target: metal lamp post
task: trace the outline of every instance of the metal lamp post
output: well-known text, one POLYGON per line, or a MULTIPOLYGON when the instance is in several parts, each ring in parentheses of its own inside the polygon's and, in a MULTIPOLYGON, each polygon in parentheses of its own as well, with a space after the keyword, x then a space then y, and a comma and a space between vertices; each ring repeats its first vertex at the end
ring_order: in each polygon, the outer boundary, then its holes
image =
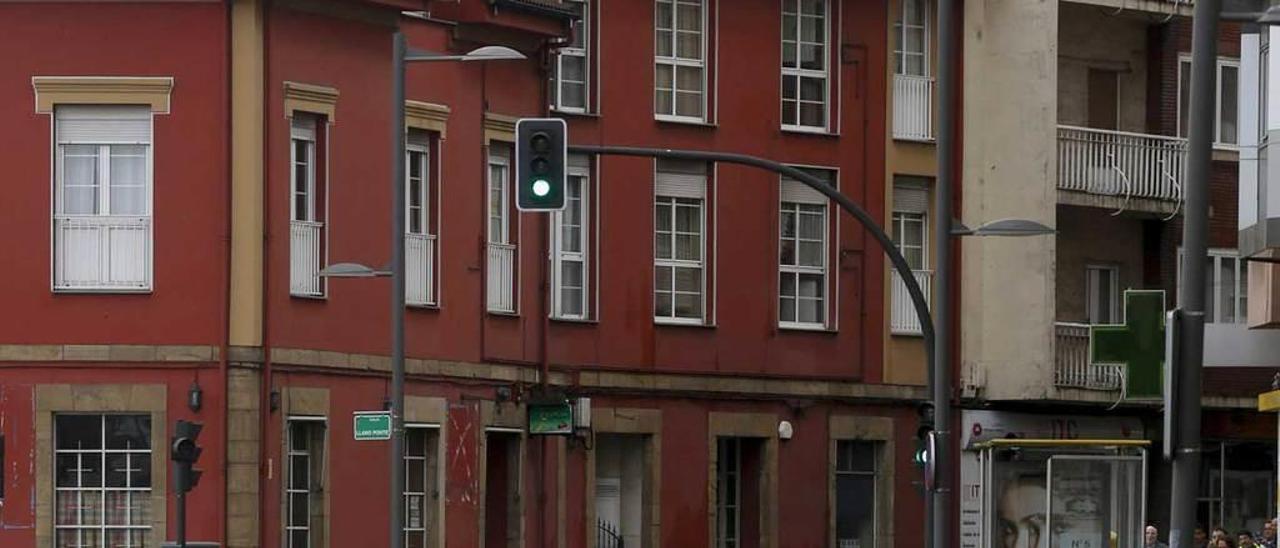
POLYGON ((389 548, 402 548, 404 516, 402 497, 404 470, 402 461, 404 450, 404 372, 405 248, 405 67, 407 62, 517 60, 527 58, 516 50, 502 46, 483 46, 462 55, 442 54, 408 49, 403 33, 398 30, 393 34, 392 83, 392 124, 391 231, 391 259, 389 270, 381 271, 355 263, 339 263, 326 268, 318 275, 328 277, 364 277, 387 276, 391 277, 391 361, 392 377, 391 424, 392 432, 388 464, 390 472, 389 533, 389 548))

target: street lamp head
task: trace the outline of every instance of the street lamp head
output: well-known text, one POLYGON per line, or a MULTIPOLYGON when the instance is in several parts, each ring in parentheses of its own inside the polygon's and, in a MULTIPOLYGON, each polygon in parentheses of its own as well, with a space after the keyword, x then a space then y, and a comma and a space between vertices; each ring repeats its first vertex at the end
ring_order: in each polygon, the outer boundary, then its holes
POLYGON ((346 262, 334 264, 324 268, 318 274, 319 277, 339 278, 364 278, 386 276, 390 274, 389 272, 376 270, 363 264, 346 262))
POLYGON ((1265 12, 1256 20, 1260 24, 1269 25, 1280 24, 1280 6, 1272 6, 1267 8, 1265 12))
POLYGON ((976 228, 972 229, 957 221, 953 221, 952 236, 1002 236, 1006 237, 1023 236, 1032 236, 1052 234, 1057 231, 1041 223, 1024 219, 1002 219, 983 224, 976 228))
POLYGON ((527 58, 524 54, 510 47, 491 45, 476 48, 462 56, 462 61, 512 60, 523 60, 527 58))

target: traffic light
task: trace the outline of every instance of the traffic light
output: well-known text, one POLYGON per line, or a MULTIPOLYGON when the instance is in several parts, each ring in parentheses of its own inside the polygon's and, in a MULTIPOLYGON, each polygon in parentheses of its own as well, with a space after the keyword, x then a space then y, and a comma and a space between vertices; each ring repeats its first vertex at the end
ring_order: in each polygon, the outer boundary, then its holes
POLYGON ((203 450, 197 444, 197 440, 202 428, 202 424, 183 420, 177 420, 175 427, 171 445, 171 458, 174 462, 174 488, 179 493, 186 493, 192 490, 199 482, 202 471, 192 468, 203 450))
POLYGON ((565 192, 567 145, 567 128, 564 120, 555 118, 539 119, 525 118, 516 122, 516 144, 515 151, 517 208, 523 211, 551 211, 562 210, 565 205, 565 192))
POLYGON ((924 486, 926 491, 934 490, 936 466, 935 458, 936 444, 936 437, 933 408, 932 404, 927 403, 918 406, 919 424, 916 435, 916 445, 912 460, 914 465, 921 469, 924 475, 924 486))

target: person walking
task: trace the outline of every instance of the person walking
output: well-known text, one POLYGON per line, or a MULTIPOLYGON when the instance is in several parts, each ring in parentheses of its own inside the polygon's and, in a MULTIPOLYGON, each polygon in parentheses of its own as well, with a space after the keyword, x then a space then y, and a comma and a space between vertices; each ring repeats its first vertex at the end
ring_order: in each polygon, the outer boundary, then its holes
POLYGON ((1252 533, 1246 530, 1242 530, 1237 533, 1237 548, 1258 548, 1259 545, 1256 542, 1252 533))
POLYGON ((1257 544, 1262 548, 1277 548, 1276 520, 1273 518, 1266 521, 1261 532, 1257 537, 1257 544))

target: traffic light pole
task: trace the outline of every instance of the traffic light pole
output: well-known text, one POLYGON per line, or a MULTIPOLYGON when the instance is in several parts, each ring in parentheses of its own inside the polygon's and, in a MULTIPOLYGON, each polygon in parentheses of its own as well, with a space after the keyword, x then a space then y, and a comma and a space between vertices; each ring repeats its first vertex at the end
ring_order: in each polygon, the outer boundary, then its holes
MULTIPOLYGON (((178 548, 187 548, 186 535, 186 494, 183 489, 179 488, 176 497, 176 539, 178 548)), ((186 465, 179 462, 174 462, 175 473, 175 477, 178 477, 177 469, 186 465)))
MULTIPOLYGON (((857 204, 826 182, 799 169, 774 161, 750 155, 716 152, 621 146, 593 145, 568 145, 568 152, 578 154, 631 156, 739 164, 771 171, 802 183, 826 196, 855 218, 875 239, 904 283, 920 323, 929 371, 930 385, 936 395, 939 391, 950 394, 950 386, 933 386, 946 377, 938 377, 935 372, 935 346, 934 325, 928 302, 914 276, 911 268, 891 238, 879 224, 857 204)), ((937 459, 931 455, 930 465, 938 467, 937 459)))

